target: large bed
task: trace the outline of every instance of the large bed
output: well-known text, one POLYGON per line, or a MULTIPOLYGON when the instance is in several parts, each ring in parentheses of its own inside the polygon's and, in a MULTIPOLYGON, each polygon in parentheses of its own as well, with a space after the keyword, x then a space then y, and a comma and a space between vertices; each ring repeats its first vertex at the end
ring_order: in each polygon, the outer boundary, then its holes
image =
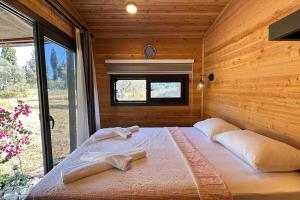
POLYGON ((125 140, 118 138, 113 138, 94 143, 90 138, 68 157, 45 176, 32 190, 26 199, 101 199, 105 200, 120 199, 149 199, 153 200, 160 199, 208 199, 261 200, 300 200, 300 172, 278 173, 264 173, 256 171, 221 145, 211 141, 200 131, 193 127, 176 128, 178 134, 182 134, 200 154, 198 155, 203 157, 209 162, 204 164, 209 169, 213 168, 214 172, 207 172, 198 166, 188 161, 191 160, 197 161, 203 164, 197 155, 191 155, 191 150, 184 141, 176 141, 168 128, 142 128, 129 139, 125 140), (80 164, 84 162, 80 159, 82 155, 93 152, 119 152, 132 150, 141 148, 147 152, 147 157, 143 159, 133 162, 131 169, 125 172, 114 169, 103 172, 77 181, 69 184, 64 184, 62 178, 62 173, 63 169, 80 164), (211 175, 211 182, 201 183, 201 177, 197 179, 197 173, 207 177, 211 175), (208 192, 219 190, 219 194, 206 195, 202 185, 206 186, 209 185, 208 192), (187 160, 187 155, 193 156, 187 160))

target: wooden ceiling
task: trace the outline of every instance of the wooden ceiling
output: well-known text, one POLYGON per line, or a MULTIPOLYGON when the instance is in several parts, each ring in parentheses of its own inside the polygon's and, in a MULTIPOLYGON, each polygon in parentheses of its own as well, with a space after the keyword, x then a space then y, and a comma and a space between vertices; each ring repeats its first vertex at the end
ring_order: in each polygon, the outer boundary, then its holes
POLYGON ((129 1, 136 3, 138 10, 137 14, 133 15, 128 14, 125 8, 128 1, 126 0, 71 0, 74 6, 79 12, 96 38, 202 38, 205 33, 213 23, 229 1, 230 0, 135 0, 129 1))

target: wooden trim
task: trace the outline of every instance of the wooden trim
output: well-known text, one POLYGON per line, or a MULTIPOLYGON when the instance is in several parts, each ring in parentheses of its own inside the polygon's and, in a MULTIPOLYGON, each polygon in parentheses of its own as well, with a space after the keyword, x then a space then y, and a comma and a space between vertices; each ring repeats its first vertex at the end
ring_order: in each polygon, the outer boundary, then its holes
MULTIPOLYGON (((67 2, 60 2, 57 0, 45 0, 48 4, 62 16, 66 19, 72 24, 77 27, 81 29, 83 29, 87 30, 85 23, 81 22, 83 21, 82 19, 78 20, 77 18, 73 16, 73 14, 69 12, 69 10, 65 8, 62 4, 67 2)), ((70 6, 69 4, 68 6, 70 6)))
POLYGON ((162 74, 165 75, 175 75, 179 74, 177 75, 188 74, 192 74, 192 72, 182 71, 175 71, 177 72, 169 71, 156 71, 146 72, 138 71, 134 73, 132 72, 107 72, 108 75, 128 75, 132 74, 137 75, 142 75, 140 74, 144 75, 145 73, 145 75, 149 74, 162 75, 162 74))
POLYGON ((28 37, 24 38, 20 38, 4 39, 0 39, 0 43, 1 45, 6 44, 19 44, 30 43, 34 43, 34 38, 32 37, 28 37))
POLYGON ((163 64, 173 63, 171 64, 190 64, 194 63, 194 59, 122 59, 124 60, 118 59, 106 59, 105 62, 107 64, 128 64, 145 63, 163 64))
MULTIPOLYGON (((205 70, 205 59, 204 61, 205 53, 205 38, 203 38, 202 41, 202 73, 201 78, 200 80, 204 81, 203 76, 204 78, 205 70)), ((205 119, 204 118, 204 89, 205 89, 204 87, 201 91, 201 120, 205 119)))
POLYGON ((217 17, 213 23, 204 34, 203 38, 205 38, 209 33, 216 25, 218 21, 222 18, 223 15, 229 7, 229 6, 232 2, 234 0, 230 0, 225 6, 218 16, 217 17))

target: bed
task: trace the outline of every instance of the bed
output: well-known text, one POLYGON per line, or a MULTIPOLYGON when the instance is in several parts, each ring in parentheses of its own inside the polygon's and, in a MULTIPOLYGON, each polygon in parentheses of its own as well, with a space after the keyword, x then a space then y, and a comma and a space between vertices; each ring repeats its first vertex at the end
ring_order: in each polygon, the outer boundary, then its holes
POLYGON ((114 138, 97 142, 92 142, 90 138, 67 158, 47 174, 30 192, 27 199, 99 199, 107 200, 116 199, 149 199, 153 200, 168 199, 189 199, 193 200, 200 199, 219 200, 223 199, 246 200, 300 200, 300 172, 282 173, 261 173, 254 170, 249 166, 219 144, 209 141, 207 137, 197 129, 193 127, 183 127, 181 128, 142 128, 128 140, 123 140, 119 138, 114 138), (84 154, 89 152, 102 151, 116 152, 140 148, 144 149, 147 153, 147 157, 138 161, 133 162, 130 170, 124 172, 113 169, 80 180, 70 184, 63 184, 62 179, 61 172, 64 168, 84 162, 79 158, 84 154), (200 174, 204 179, 198 177, 200 174), (203 180, 208 180, 204 183, 203 184, 203 180), (195 151, 199 153, 190 153, 195 151))

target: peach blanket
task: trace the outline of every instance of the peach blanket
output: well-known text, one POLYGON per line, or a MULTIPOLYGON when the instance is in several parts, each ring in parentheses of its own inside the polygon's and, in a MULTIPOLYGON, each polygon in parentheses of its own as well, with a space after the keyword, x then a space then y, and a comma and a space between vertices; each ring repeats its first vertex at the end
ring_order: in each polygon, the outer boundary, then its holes
POLYGON ((97 142, 92 142, 90 138, 67 158, 47 174, 31 191, 27 198, 37 200, 47 199, 58 200, 82 199, 121 200, 137 199, 154 200, 221 200, 230 199, 230 194, 222 180, 213 169, 203 156, 197 156, 200 152, 194 151, 186 139, 178 129, 156 128, 141 128, 139 132, 135 134, 128 140, 124 140, 117 137, 97 142), (61 173, 63 169, 74 165, 85 164, 79 157, 91 152, 120 152, 136 150, 137 149, 145 150, 147 153, 147 158, 135 162, 129 170, 125 172, 112 169, 80 180, 67 185, 63 184, 61 173), (186 153, 192 149, 193 154, 186 153), (181 146, 182 142, 187 144, 181 146), (199 170, 198 167, 205 167, 199 170), (173 142, 176 141, 177 145, 173 142))
POLYGON ((232 196, 226 185, 223 180, 217 172, 214 167, 201 153, 198 149, 194 147, 194 146, 179 128, 169 128, 169 131, 173 137, 174 140, 184 156, 194 176, 195 181, 198 187, 200 199, 203 200, 231 200, 232 196))

